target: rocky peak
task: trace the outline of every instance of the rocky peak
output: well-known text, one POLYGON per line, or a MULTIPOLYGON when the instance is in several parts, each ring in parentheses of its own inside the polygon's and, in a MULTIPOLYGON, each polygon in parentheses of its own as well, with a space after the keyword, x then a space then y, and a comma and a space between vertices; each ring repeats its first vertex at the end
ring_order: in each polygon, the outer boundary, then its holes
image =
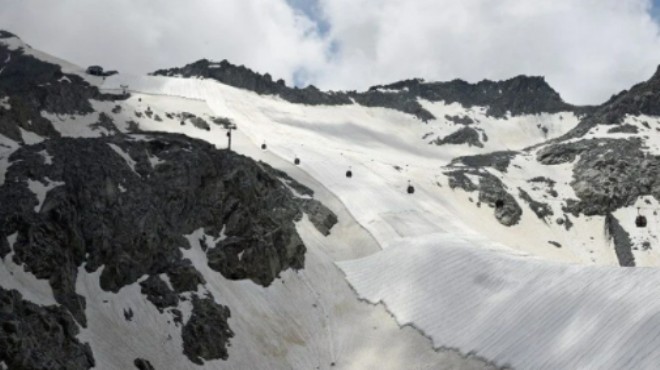
POLYGON ((239 66, 229 63, 226 59, 219 62, 213 62, 207 59, 202 59, 195 62, 188 64, 183 67, 157 70, 152 75, 172 76, 195 77, 209 78, 217 80, 228 85, 247 89, 262 94, 277 94, 279 90, 286 87, 285 82, 281 79, 275 82, 269 74, 260 74, 242 65, 239 66))
POLYGON ((436 118, 419 104, 418 98, 434 101, 456 102, 467 107, 480 106, 487 107, 487 114, 498 117, 513 115, 552 113, 563 111, 575 111, 580 109, 564 102, 556 91, 549 86, 543 77, 518 76, 504 81, 494 81, 486 80, 473 84, 459 79, 447 82, 426 82, 422 79, 409 79, 385 85, 376 85, 363 92, 348 91, 344 92, 324 92, 312 85, 304 88, 288 87, 281 78, 275 82, 269 74, 259 74, 244 66, 236 66, 225 60, 216 63, 203 59, 180 68, 163 69, 155 71, 152 75, 210 78, 231 86, 249 90, 264 95, 276 95, 289 102, 312 105, 340 105, 356 103, 365 106, 390 108, 410 114, 424 121, 436 118))
MULTIPOLYGON (((0 41, 0 70, 2 74, 0 80, 0 98, 6 98, 11 109, 0 109, 0 134, 18 142, 22 141, 19 127, 45 137, 56 137, 60 134, 54 129, 49 121, 42 117, 41 111, 58 114, 85 114, 93 112, 90 99, 107 101, 125 99, 128 95, 113 95, 101 93, 96 87, 91 85, 77 74, 67 74, 63 72, 61 66, 38 59, 29 53, 29 46, 20 43, 21 47, 13 47, 9 44, 0 41)), ((0 31, 0 40, 11 38, 17 36, 5 31, 0 31)))
POLYGON ((273 81, 271 75, 267 73, 262 75, 244 66, 237 66, 225 60, 218 62, 213 62, 206 59, 202 59, 183 67, 157 70, 151 75, 210 78, 231 86, 252 91, 261 95, 276 95, 287 101, 294 103, 313 105, 336 105, 351 104, 350 100, 345 94, 330 92, 323 92, 312 86, 300 89, 286 86, 284 80, 280 79, 273 81))
POLYGON ((509 112, 513 115, 545 113, 553 113, 563 111, 573 111, 577 108, 564 102, 556 91, 549 86, 543 77, 522 75, 503 81, 484 80, 473 84, 460 79, 456 79, 448 82, 425 82, 421 79, 406 80, 386 85, 373 86, 369 91, 390 90, 406 91, 411 95, 432 101, 443 101, 449 104, 458 103, 466 107, 479 106, 487 107, 487 114, 499 117, 504 116, 509 112))
POLYGON ((598 117, 602 123, 620 123, 626 115, 639 115, 643 114, 656 116, 660 115, 660 65, 656 70, 655 74, 647 81, 635 85, 629 90, 625 90, 615 95, 600 107, 597 112, 598 117))
POLYGON ((0 30, 0 39, 13 38, 17 38, 17 36, 9 32, 4 30, 0 30))

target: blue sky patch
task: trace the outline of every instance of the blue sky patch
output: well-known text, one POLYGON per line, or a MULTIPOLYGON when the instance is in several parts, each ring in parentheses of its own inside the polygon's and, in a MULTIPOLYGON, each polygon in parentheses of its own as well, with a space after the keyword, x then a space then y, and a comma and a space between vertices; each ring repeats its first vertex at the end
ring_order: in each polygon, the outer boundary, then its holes
POLYGON ((322 11, 318 0, 286 0, 287 3, 294 9, 303 13, 317 25, 317 30, 321 36, 325 36, 329 32, 330 26, 328 22, 325 18, 322 11))

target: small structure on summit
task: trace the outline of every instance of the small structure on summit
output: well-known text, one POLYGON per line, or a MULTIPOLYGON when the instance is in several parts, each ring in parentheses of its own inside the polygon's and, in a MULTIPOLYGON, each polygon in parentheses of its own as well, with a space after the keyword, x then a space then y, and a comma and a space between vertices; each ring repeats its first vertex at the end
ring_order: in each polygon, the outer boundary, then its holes
POLYGON ((87 68, 86 73, 92 75, 99 76, 103 76, 103 68, 100 66, 96 65, 92 65, 87 68))
POLYGON ((102 67, 98 65, 91 65, 93 66, 89 66, 86 70, 86 73, 92 75, 101 77, 105 77, 113 75, 119 73, 116 71, 104 71, 103 67, 102 67))

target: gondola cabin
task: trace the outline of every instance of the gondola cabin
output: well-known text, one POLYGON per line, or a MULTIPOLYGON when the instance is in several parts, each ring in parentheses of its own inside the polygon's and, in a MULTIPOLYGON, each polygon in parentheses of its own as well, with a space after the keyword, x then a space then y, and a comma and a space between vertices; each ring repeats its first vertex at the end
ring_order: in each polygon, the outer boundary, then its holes
POLYGON ((409 194, 413 194, 415 191, 415 190, 414 186, 413 186, 409 184, 407 189, 407 193, 409 194))
POLYGON ((301 164, 300 163, 300 159, 299 158, 295 158, 294 160, 294 164, 297 165, 301 164))
POLYGON ((635 223, 638 228, 643 228, 647 226, 647 221, 646 217, 642 215, 638 215, 635 220, 635 223))
POLYGON ((351 170, 347 170, 346 173, 346 177, 348 178, 352 178, 352 172, 351 170))
POLYGON ((262 150, 266 150, 267 148, 267 146, 264 142, 261 146, 261 147, 262 150))

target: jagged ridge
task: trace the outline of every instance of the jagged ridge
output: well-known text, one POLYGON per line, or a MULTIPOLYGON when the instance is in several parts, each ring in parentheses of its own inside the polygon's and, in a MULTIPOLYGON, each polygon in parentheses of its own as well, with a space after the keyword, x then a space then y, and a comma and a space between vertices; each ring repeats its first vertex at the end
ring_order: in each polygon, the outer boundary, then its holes
POLYGON ((418 98, 434 101, 457 102, 467 107, 478 106, 488 107, 487 114, 497 117, 503 117, 508 113, 515 115, 546 113, 554 113, 564 111, 582 111, 583 108, 570 105, 564 102, 556 91, 551 88, 542 77, 519 76, 505 81, 497 82, 486 80, 473 84, 460 80, 426 83, 419 79, 407 80, 385 85, 374 86, 364 92, 349 91, 343 92, 324 92, 312 85, 302 89, 288 87, 282 79, 274 81, 269 74, 260 74, 246 67, 233 65, 226 60, 216 63, 203 59, 179 68, 161 69, 151 73, 155 75, 211 78, 228 85, 267 95, 276 95, 292 103, 315 105, 342 105, 356 103, 366 106, 390 108, 411 114, 424 121, 437 118, 418 103, 418 98))

